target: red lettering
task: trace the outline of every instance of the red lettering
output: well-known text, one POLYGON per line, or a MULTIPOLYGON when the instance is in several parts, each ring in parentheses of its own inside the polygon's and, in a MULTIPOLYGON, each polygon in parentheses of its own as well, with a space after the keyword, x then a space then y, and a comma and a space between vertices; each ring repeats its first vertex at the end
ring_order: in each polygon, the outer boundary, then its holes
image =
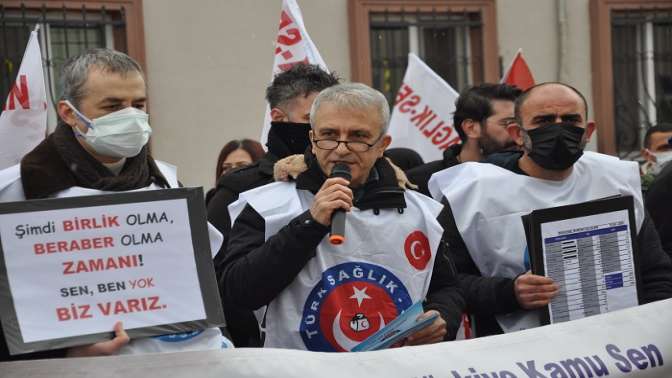
POLYGON ((415 106, 416 107, 421 101, 421 97, 417 95, 412 95, 408 100, 400 104, 399 107, 400 112, 405 113, 411 112, 415 106))
POLYGON ((59 321, 63 321, 70 320, 71 318, 70 313, 68 308, 57 308, 56 310, 57 316, 59 321))
POLYGON ((15 102, 17 99, 20 105, 23 109, 30 109, 29 92, 26 75, 20 75, 17 79, 18 85, 15 82, 10 91, 7 102, 3 108, 3 110, 15 110, 16 106, 15 102))
POLYGON ((43 254, 45 253, 44 246, 42 243, 38 243, 34 244, 34 250, 35 254, 40 255, 38 254, 43 254))
POLYGON ((395 106, 398 106, 397 105, 411 94, 413 93, 413 89, 407 85, 406 84, 402 84, 396 96, 395 101, 395 106))
POLYGON ((279 30, 281 30, 285 28, 287 26, 293 23, 293 21, 285 11, 283 10, 281 13, 281 18, 279 26, 279 30))
POLYGON ((302 40, 302 38, 299 30, 295 28, 291 28, 286 31, 287 35, 289 36, 279 35, 278 34, 277 40, 278 44, 284 45, 286 46, 290 46, 294 45, 302 40))
MULTIPOLYGON (((437 118, 436 114, 432 113, 431 117, 420 126, 420 130, 424 130, 427 126, 437 118)), ((426 130, 422 133, 426 136, 428 136, 432 134, 435 129, 431 131, 429 135, 428 135, 426 130)))
POLYGON ((420 124, 426 122, 427 118, 428 118, 433 114, 431 110, 426 104, 424 110, 420 113, 412 117, 410 120, 413 123, 419 128, 420 124))
POLYGON ((140 301, 136 299, 130 299, 127 301, 128 305, 128 311, 131 312, 135 312, 133 311, 139 312, 144 311, 140 309, 140 301))
POLYGON ((159 297, 157 296, 154 296, 146 298, 150 301, 149 309, 152 310, 159 310, 163 308, 159 305, 159 297))
POLYGON ((307 57, 303 59, 304 60, 289 63, 281 64, 278 65, 278 66, 282 71, 286 71, 288 70, 296 64, 301 63, 309 64, 308 58, 307 57))
POLYGON ((113 217, 108 216, 107 221, 107 227, 114 227, 114 226, 118 227, 120 226, 118 222, 118 216, 111 216, 113 217))
POLYGON ((76 273, 72 268, 74 264, 74 263, 70 261, 66 261, 61 264, 65 267, 64 270, 63 274, 72 274, 76 273))
POLYGON ((110 302, 107 302, 103 303, 98 303, 97 305, 99 309, 104 316, 108 316, 110 313, 111 308, 111 304, 110 302))
POLYGON ((63 227, 64 231, 70 231, 74 230, 74 226, 72 221, 63 221, 63 227))

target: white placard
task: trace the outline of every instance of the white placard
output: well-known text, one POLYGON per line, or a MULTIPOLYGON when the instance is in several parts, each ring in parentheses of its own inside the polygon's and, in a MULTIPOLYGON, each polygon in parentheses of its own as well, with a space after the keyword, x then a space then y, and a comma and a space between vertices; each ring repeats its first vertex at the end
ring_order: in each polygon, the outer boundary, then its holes
POLYGON ((7 214, 0 215, 0 236, 10 288, 23 341, 28 342, 107 332, 116 321, 123 321, 126 329, 174 323, 206 318, 197 271, 186 199, 168 200, 7 214))

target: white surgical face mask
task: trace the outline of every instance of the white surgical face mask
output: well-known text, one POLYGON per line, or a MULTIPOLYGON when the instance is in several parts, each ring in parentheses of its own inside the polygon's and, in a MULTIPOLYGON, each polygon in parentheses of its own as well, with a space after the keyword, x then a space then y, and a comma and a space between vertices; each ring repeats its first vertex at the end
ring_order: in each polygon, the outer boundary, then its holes
POLYGON ((656 164, 661 168, 667 164, 672 161, 672 149, 671 151, 657 152, 652 154, 656 157, 656 164))
POLYGON ((68 101, 66 102, 86 125, 88 130, 83 135, 77 128, 73 128, 78 137, 84 138, 87 144, 97 153, 104 156, 120 158, 129 158, 137 155, 148 141, 152 131, 148 121, 148 113, 133 107, 128 107, 92 120, 89 119, 80 112, 68 101))

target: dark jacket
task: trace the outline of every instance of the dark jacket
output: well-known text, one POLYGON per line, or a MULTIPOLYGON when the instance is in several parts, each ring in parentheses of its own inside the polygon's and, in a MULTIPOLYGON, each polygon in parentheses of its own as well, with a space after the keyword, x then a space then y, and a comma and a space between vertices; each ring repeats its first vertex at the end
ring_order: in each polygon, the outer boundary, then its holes
MULTIPOLYGON (((220 288, 225 307, 232 306, 254 310, 268 304, 282 292, 295 278, 316 252, 316 248, 329 231, 329 228, 314 221, 309 210, 298 216, 265 242, 264 231, 264 220, 249 204, 236 220, 231 233, 224 261, 224 267, 220 288)), ((436 258, 425 309, 437 309, 448 324, 449 338, 454 338, 459 325, 460 316, 464 303, 456 281, 456 276, 454 268, 444 251, 443 244, 436 258)), ((359 190, 355 190, 354 205, 363 210, 371 210, 389 208, 406 208, 403 189, 399 188, 394 170, 385 159, 379 159, 374 166, 370 180, 359 190), (374 175, 378 179, 371 179, 374 175)), ((317 193, 326 178, 310 153, 306 153, 308 170, 300 174, 296 181, 297 188, 317 193)))
MULTIPOLYGON (((444 211, 440 216, 440 221, 447 226, 445 236, 449 246, 449 255, 457 267, 460 285, 464 293, 467 306, 467 311, 475 317, 476 334, 478 337, 499 334, 503 332, 496 320, 495 315, 510 313, 521 309, 514 293, 514 279, 499 277, 482 277, 471 256, 457 228, 450 206, 444 201, 444 211)), ((672 297, 672 262, 662 249, 660 240, 650 217, 646 216, 637 238, 637 242, 640 254, 639 265, 639 272, 641 279, 639 291, 639 303, 643 304, 672 297)), ((491 155, 485 160, 499 165, 518 174, 525 174, 518 166, 518 159, 522 156, 522 152, 507 152, 491 155)))
MULTIPOLYGON (((213 260, 218 280, 221 279, 223 258, 228 242, 231 225, 228 209, 229 205, 237 200, 241 193, 273 182, 273 166, 280 159, 293 154, 283 142, 280 137, 275 134, 272 128, 269 132, 268 153, 261 159, 253 164, 223 175, 218 181, 213 193, 207 202, 208 221, 222 233, 224 239, 220 250, 213 260)), ((235 347, 257 347, 261 346, 258 324, 256 319, 251 311, 232 306, 223 306, 228 329, 235 347)))
POLYGON ((664 249, 672 258, 672 164, 668 164, 658 175, 649 187, 645 200, 645 204, 655 225, 661 240, 664 249))
POLYGON ((458 157, 461 151, 462 145, 458 143, 457 145, 453 145, 444 151, 443 155, 443 159, 430 162, 411 169, 406 172, 406 174, 410 182, 418 186, 418 191, 428 196, 431 196, 428 187, 428 181, 433 174, 447 168, 460 164, 458 157))

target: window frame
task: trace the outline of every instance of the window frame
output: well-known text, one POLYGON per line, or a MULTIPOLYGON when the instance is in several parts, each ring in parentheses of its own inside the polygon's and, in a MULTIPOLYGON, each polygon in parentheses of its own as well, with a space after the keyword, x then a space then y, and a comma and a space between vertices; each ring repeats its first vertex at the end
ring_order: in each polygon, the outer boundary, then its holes
POLYGON ((598 140, 597 144, 599 152, 616 156, 618 155, 616 143, 614 109, 614 90, 612 56, 613 51, 611 29, 611 10, 667 10, 672 9, 672 3, 668 0, 590 0, 589 7, 591 43, 591 61, 593 101, 593 117, 596 123, 598 140))
POLYGON ((496 9, 495 0, 419 0, 411 2, 404 0, 348 0, 349 31, 350 45, 351 77, 352 81, 361 82, 372 86, 372 75, 370 43, 370 13, 395 12, 426 13, 435 12, 480 12, 482 19, 482 32, 483 80, 487 82, 500 82, 500 64, 497 38, 496 9))
MULTIPOLYGON (((88 10, 93 11, 98 11, 104 8, 109 11, 124 11, 126 28, 126 42, 127 54, 139 63, 145 73, 147 72, 145 48, 144 21, 142 0, 68 0, 64 1, 54 0, 3 0, 3 6, 5 9, 12 8, 20 9, 23 5, 26 9, 35 9, 39 10, 44 9, 48 11, 60 11, 64 9, 71 11, 81 11, 83 6, 88 10)), ((117 37, 114 37, 116 43, 117 37)))

